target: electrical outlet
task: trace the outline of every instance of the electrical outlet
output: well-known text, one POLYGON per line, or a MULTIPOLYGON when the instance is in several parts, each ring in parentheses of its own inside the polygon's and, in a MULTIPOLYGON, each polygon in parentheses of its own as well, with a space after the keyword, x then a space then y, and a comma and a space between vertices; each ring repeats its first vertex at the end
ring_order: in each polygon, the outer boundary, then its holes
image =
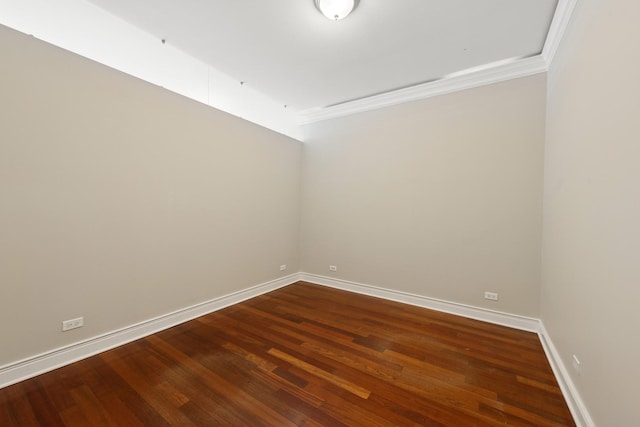
POLYGON ((333 265, 330 265, 329 268, 329 270, 333 272, 337 272, 337 266, 333 265))
POLYGON ((280 271, 285 271, 287 268, 287 266, 285 265, 281 265, 280 267, 280 271))
POLYGON ((83 317, 82 317, 74 319, 68 320, 62 322, 62 331, 67 331, 73 329, 79 328, 84 326, 84 322, 83 317))
POLYGON ((498 301, 498 293, 490 292, 485 292, 484 294, 484 298, 488 300, 497 301, 498 301))
POLYGON ((572 354, 573 363, 573 367, 577 374, 580 375, 581 369, 581 363, 577 356, 574 354, 573 356, 572 354))

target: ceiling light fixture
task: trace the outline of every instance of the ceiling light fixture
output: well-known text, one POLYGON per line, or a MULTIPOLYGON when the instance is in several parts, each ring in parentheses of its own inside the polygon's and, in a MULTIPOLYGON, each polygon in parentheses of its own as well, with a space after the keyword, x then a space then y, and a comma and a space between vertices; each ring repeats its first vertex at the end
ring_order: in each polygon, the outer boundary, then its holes
POLYGON ((344 18, 350 14, 355 8, 360 0, 314 0, 316 7, 323 15, 329 19, 334 20, 339 20, 344 18))

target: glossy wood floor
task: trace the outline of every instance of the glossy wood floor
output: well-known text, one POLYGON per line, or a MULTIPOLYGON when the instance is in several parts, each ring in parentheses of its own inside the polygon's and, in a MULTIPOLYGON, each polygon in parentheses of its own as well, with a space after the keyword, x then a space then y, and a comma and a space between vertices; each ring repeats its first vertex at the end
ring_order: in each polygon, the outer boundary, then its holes
POLYGON ((558 426, 574 425, 538 339, 534 334, 300 282, 30 380, 0 390, 0 426, 339 426, 558 426))

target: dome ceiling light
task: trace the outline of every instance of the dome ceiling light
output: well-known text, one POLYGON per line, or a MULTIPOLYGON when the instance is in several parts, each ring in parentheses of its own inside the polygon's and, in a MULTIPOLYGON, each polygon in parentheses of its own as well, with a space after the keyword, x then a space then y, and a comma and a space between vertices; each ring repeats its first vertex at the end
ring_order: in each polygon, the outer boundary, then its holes
POLYGON ((316 8, 327 18, 331 20, 339 20, 344 18, 352 12, 358 4, 359 0, 314 0, 316 8))

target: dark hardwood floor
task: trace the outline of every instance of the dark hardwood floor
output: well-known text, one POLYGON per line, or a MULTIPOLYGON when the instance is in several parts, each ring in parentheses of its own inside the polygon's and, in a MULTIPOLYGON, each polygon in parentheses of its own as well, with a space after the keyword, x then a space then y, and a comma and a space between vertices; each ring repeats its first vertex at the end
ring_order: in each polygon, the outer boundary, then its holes
POLYGON ((406 305, 300 282, 32 379, 0 390, 0 426, 369 426, 572 426, 573 422, 536 334, 520 331, 406 305))

